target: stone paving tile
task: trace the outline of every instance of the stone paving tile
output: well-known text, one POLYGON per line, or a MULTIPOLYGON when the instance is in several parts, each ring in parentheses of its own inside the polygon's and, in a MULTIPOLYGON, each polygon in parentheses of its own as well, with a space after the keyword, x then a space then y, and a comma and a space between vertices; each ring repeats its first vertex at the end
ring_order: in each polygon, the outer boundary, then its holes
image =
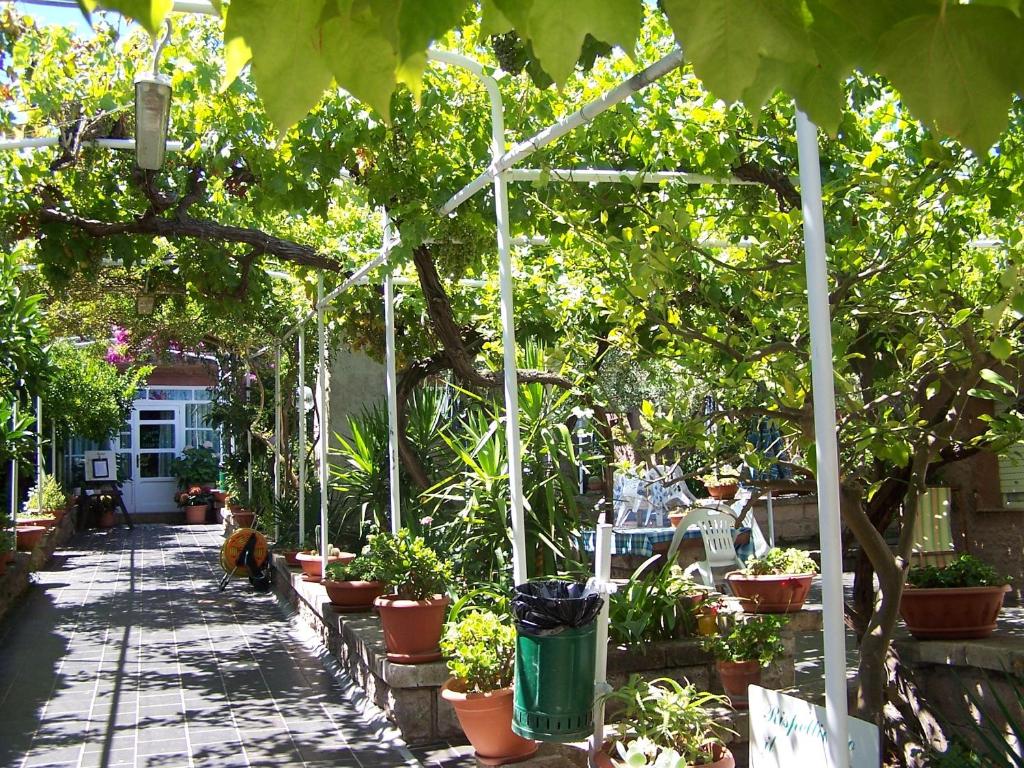
POLYGON ((122 529, 81 534, 44 569, 26 599, 0 625, 0 766, 14 768, 35 766, 193 768, 250 768, 254 766, 364 768, 419 765, 402 745, 366 723, 313 652, 295 634, 271 595, 255 595, 244 580, 233 582, 223 594, 216 591, 220 540, 218 528, 137 525, 133 532, 122 529))

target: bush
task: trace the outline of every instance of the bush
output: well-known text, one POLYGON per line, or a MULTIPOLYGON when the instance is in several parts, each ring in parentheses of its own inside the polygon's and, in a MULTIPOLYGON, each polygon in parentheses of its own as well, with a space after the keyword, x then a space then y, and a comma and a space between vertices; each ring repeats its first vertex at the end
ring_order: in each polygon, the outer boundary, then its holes
POLYGON ((718 660, 732 662, 759 661, 762 666, 766 666, 783 653, 784 647, 781 638, 781 629, 786 625, 787 620, 778 616, 764 615, 754 615, 736 621, 726 633, 704 638, 703 644, 718 660))
POLYGON ((377 581, 378 579, 375 567, 371 557, 360 556, 347 563, 330 563, 325 572, 327 580, 338 581, 377 581))
POLYGON ((63 509, 67 501, 65 493, 59 482, 50 474, 44 477, 43 481, 31 489, 23 508, 26 513, 40 513, 63 509))
POLYGON ((804 551, 799 549, 784 549, 772 548, 763 557, 751 559, 744 570, 746 574, 755 576, 762 575, 794 575, 813 574, 817 572, 818 567, 814 560, 804 551))
POLYGON ((211 449, 200 447, 186 447, 179 457, 175 458, 171 465, 171 472, 177 477, 179 488, 185 488, 193 484, 204 485, 214 483, 218 478, 219 470, 216 455, 211 449))
POLYGON ((446 658, 449 672, 465 685, 465 691, 483 693, 510 687, 512 683, 514 668, 516 633, 510 621, 490 612, 473 611, 457 622, 450 622, 446 627, 440 646, 446 658))
POLYGON ((946 588, 1000 586, 1008 584, 1011 579, 1001 575, 993 568, 969 554, 962 554, 947 566, 941 567, 932 566, 912 568, 908 573, 907 584, 919 588, 946 588))
POLYGON ((442 562, 435 551, 429 548, 422 537, 414 537, 408 529, 401 529, 397 535, 378 533, 368 537, 367 552, 380 579, 388 584, 397 596, 405 599, 424 600, 444 591, 452 577, 452 565, 448 562, 442 562))
POLYGON ((688 597, 704 593, 693 581, 684 575, 682 570, 676 563, 668 563, 652 574, 643 574, 646 563, 633 573, 628 582, 611 595, 609 604, 610 636, 614 642, 643 647, 643 643, 692 635, 696 628, 696 617, 693 601, 688 597))

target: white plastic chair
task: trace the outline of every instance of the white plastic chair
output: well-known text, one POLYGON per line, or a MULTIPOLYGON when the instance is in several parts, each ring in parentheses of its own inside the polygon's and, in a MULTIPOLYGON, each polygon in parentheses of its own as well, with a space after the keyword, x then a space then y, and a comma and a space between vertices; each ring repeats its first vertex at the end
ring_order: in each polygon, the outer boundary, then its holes
POLYGON ((751 531, 751 539, 755 557, 763 557, 771 547, 766 539, 754 514, 753 503, 744 511, 751 497, 751 492, 749 488, 741 488, 730 507, 734 519, 739 520, 739 525, 749 527, 751 531))
POLYGON ((626 476, 616 483, 616 491, 613 498, 614 522, 615 527, 639 527, 642 513, 648 510, 650 505, 640 494, 640 478, 626 476))
POLYGON ((710 588, 716 588, 714 568, 742 568, 743 566, 735 551, 734 534, 735 521, 733 517, 721 512, 705 508, 695 508, 688 513, 680 523, 680 527, 697 526, 700 531, 705 550, 705 560, 697 562, 694 566, 699 573, 703 583, 710 588))

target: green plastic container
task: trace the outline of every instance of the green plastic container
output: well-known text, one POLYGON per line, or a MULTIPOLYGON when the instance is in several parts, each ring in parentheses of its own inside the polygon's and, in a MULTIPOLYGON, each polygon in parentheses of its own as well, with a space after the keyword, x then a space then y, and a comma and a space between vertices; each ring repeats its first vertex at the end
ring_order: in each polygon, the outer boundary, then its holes
POLYGON ((596 621, 587 626, 547 636, 531 636, 517 633, 514 699, 513 731, 524 738, 554 742, 570 742, 585 739, 593 730, 594 676, 596 648, 596 621))

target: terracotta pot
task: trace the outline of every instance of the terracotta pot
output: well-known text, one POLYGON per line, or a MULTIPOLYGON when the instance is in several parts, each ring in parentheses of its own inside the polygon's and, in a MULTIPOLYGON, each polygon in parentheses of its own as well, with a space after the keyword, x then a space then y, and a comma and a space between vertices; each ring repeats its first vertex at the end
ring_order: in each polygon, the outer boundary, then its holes
POLYGON ((740 599, 743 608, 746 612, 761 613, 792 613, 800 610, 810 590, 813 574, 787 575, 749 575, 733 572, 726 575, 726 580, 733 594, 740 599))
POLYGON ((31 527, 40 526, 49 529, 54 527, 57 523, 57 519, 52 517, 41 517, 29 520, 19 521, 17 524, 18 527, 31 527))
POLYGON ((97 517, 97 526, 100 528, 112 528, 115 524, 115 514, 113 510, 102 510, 97 517))
POLYGON ((1005 594, 1011 588, 1007 585, 987 587, 943 588, 905 588, 900 603, 900 613, 910 632, 916 639, 977 639, 989 636, 996 629, 996 622, 1005 594))
POLYGON ((215 502, 224 503, 227 499, 229 494, 225 491, 218 489, 212 489, 211 494, 215 502))
POLYGON ((724 500, 729 500, 734 499, 738 491, 738 483, 732 483, 727 485, 712 486, 707 488, 709 494, 713 499, 724 500))
POLYGON ((369 611, 373 606, 375 600, 386 592, 386 588, 383 582, 377 581, 347 580, 342 581, 327 579, 322 581, 332 605, 338 610, 351 612, 362 611, 369 611))
POLYGON ((40 542, 48 530, 45 526, 31 525, 22 526, 18 525, 16 531, 16 550, 29 552, 33 551, 40 542))
POLYGON ((284 557, 287 565, 291 567, 299 567, 299 563, 297 559, 298 550, 292 549, 283 549, 276 552, 284 557))
POLYGON ((440 660, 442 655, 438 647, 449 601, 447 597, 438 596, 422 601, 402 599, 394 595, 378 597, 374 602, 380 614, 387 650, 387 659, 397 663, 415 664, 440 660))
POLYGON ((183 508, 186 524, 191 525, 198 525, 205 524, 208 507, 204 504, 202 505, 188 505, 183 508))
POLYGON ((672 527, 678 527, 679 523, 683 520, 687 513, 682 511, 674 511, 667 514, 672 527))
POLYGON ((747 689, 750 684, 760 685, 762 674, 762 669, 759 660, 737 662, 727 661, 717 661, 716 666, 724 691, 729 697, 735 709, 747 709, 748 705, 747 689))
MULTIPOLYGON (((693 768, 735 768, 736 764, 735 759, 730 750, 726 747, 717 744, 714 748, 716 759, 710 763, 705 763, 693 768)), ((596 768, 616 768, 615 763, 609 755, 612 753, 618 755, 617 749, 612 744, 606 744, 601 751, 597 752, 594 757, 594 764, 596 768)))
POLYGON ((252 526, 255 518, 255 513, 251 511, 240 508, 236 511, 232 508, 232 519, 236 526, 243 528, 248 528, 252 526))
MULTIPOLYGON (((302 569, 305 575, 305 580, 310 582, 319 583, 322 578, 322 561, 319 553, 313 554, 309 554, 302 552, 296 553, 296 560, 302 569)), ((328 559, 328 565, 335 563, 347 563, 355 558, 355 554, 351 553, 343 553, 340 557, 336 556, 328 559)))
POLYGON ((462 729, 475 750, 477 761, 485 765, 502 765, 523 760, 534 754, 538 747, 537 742, 520 737, 512 731, 513 703, 513 691, 511 687, 484 693, 466 693, 464 683, 451 677, 441 688, 441 697, 452 704, 462 729))

